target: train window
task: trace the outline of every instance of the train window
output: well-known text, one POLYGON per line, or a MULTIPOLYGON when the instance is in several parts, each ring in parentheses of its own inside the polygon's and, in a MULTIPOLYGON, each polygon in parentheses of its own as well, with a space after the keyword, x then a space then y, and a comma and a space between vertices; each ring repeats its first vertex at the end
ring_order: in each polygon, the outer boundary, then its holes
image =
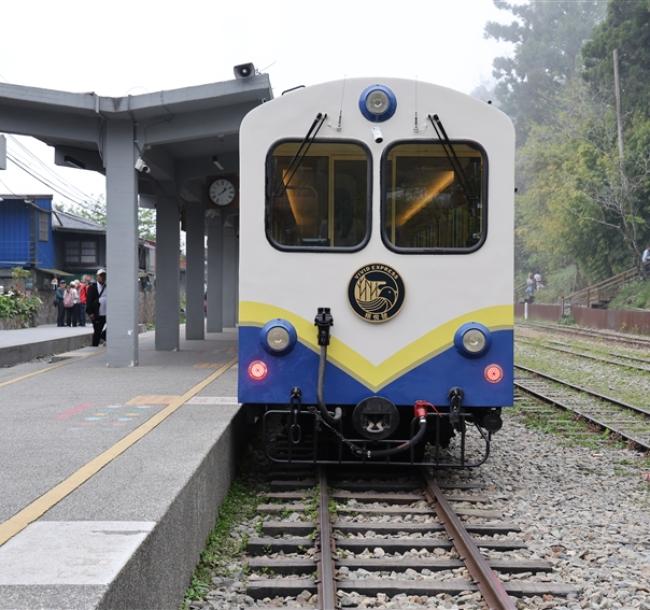
POLYGON ((487 171, 485 154, 478 145, 466 142, 451 143, 458 162, 450 160, 441 143, 409 143, 396 143, 384 153, 382 165, 383 191, 383 216, 382 236, 388 247, 399 252, 422 252, 455 253, 470 252, 478 249, 484 240, 486 228, 486 197, 487 171))
POLYGON ((359 250, 369 239, 370 199, 370 159, 368 151, 361 144, 346 142, 314 142, 300 160, 295 158, 302 142, 296 141, 284 141, 273 148, 267 158, 267 235, 272 244, 281 249, 314 250, 359 250))

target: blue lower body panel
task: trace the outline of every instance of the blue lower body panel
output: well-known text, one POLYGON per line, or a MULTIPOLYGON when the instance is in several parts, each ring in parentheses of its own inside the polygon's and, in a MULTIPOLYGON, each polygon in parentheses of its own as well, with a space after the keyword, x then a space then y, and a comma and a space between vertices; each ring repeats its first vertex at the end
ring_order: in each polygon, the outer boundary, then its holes
MULTIPOLYGON (((493 330, 491 347, 486 354, 478 358, 466 358, 453 346, 414 367, 378 390, 374 390, 331 362, 326 365, 324 397, 328 405, 355 405, 368 396, 379 395, 399 406, 413 405, 416 400, 425 400, 437 406, 448 406, 448 393, 452 387, 461 387, 464 393, 463 407, 500 407, 513 405, 513 330, 493 330), (497 383, 491 383, 485 379, 485 367, 497 363, 503 371, 503 379, 497 383)), ((298 341, 291 353, 281 356, 270 355, 260 344, 260 328, 244 325, 239 330, 239 401, 248 404, 288 404, 291 390, 297 386, 302 390, 303 404, 316 404, 316 395, 319 355, 298 341), (261 382, 249 379, 248 364, 259 359, 267 364, 268 375, 261 382)))

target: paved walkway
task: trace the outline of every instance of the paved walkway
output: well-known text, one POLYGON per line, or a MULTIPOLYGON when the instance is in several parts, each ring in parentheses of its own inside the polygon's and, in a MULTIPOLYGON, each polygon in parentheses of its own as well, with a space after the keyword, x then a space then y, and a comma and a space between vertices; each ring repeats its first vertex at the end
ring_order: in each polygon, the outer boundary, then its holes
MULTIPOLYGON (((231 423, 238 410, 236 383, 236 332, 232 329, 220 334, 208 333, 204 341, 182 341, 180 352, 156 352, 153 331, 140 335, 140 367, 107 368, 102 357, 106 349, 88 347, 67 353, 54 365, 39 360, 0 370, 0 609, 34 609, 177 608, 234 468, 233 451, 237 445, 231 423)), ((81 329, 46 328, 40 331, 59 333, 85 332, 81 329)))

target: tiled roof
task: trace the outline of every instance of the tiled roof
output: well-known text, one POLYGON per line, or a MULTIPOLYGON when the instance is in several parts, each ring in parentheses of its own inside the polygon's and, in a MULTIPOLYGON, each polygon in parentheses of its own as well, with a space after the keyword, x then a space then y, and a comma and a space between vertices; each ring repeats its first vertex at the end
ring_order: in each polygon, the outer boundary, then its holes
POLYGON ((59 230, 82 231, 100 233, 105 233, 105 227, 91 220, 84 218, 65 212, 54 210, 52 212, 52 227, 54 231, 59 230))

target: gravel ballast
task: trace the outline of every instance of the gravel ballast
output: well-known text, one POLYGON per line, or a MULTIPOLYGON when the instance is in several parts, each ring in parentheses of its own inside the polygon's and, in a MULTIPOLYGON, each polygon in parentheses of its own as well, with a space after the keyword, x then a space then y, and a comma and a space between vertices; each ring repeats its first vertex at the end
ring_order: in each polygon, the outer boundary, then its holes
MULTIPOLYGON (((534 597, 516 600, 520 609, 599 609, 612 608, 650 610, 650 484, 644 477, 648 464, 636 452, 603 443, 597 449, 573 445, 567 439, 526 427, 521 416, 511 410, 506 413, 504 427, 495 437, 489 461, 478 470, 440 474, 449 480, 479 482, 484 484, 492 496, 504 497, 486 508, 501 510, 505 519, 519 525, 523 531, 512 536, 526 541, 529 550, 505 553, 487 552, 488 556, 543 559, 553 563, 554 571, 550 573, 506 575, 505 580, 519 579, 556 582, 575 585, 581 592, 567 599, 534 597)), ((257 578, 255 574, 246 575, 238 562, 230 566, 231 575, 226 577, 215 575, 213 588, 207 593, 204 601, 192 602, 187 607, 200 610, 291 606, 314 607, 315 599, 307 592, 300 598, 278 598, 255 601, 243 593, 245 578, 257 578)), ((439 595, 434 598, 402 595, 388 597, 382 594, 372 597, 351 593, 340 593, 341 606, 393 609, 436 607, 468 610, 486 607, 475 592, 457 597, 439 595)), ((255 536, 256 521, 239 525, 237 535, 255 536)), ((438 579, 457 578, 461 572, 435 575, 438 579)), ((366 576, 350 570, 340 576, 344 578, 366 576)), ((406 574, 406 578, 419 579, 418 572, 406 574)), ((381 552, 371 548, 368 552, 380 556, 381 552)), ((405 579, 404 574, 397 573, 396 579, 405 579)), ((384 578, 392 578, 393 574, 380 574, 384 578)), ((429 521, 420 517, 413 521, 429 521)))

